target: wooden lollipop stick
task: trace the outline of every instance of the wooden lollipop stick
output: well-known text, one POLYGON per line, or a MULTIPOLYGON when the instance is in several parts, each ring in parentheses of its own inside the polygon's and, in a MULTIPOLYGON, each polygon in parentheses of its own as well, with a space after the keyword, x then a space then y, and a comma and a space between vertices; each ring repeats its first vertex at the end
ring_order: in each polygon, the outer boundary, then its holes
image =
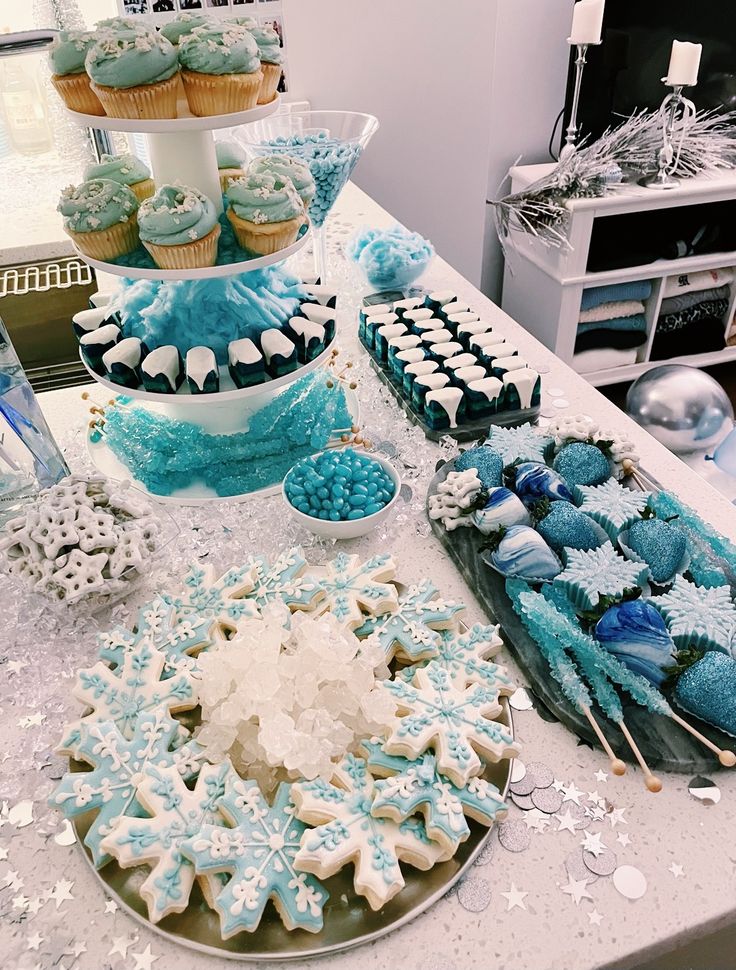
POLYGON ((719 762, 726 767, 733 767, 736 763, 736 755, 733 751, 726 749, 721 749, 715 744, 695 729, 695 728, 674 712, 670 712, 670 717, 684 729, 690 733, 704 745, 717 755, 719 762))
POLYGON ((581 709, 590 723, 610 761, 612 772, 618 776, 625 774, 626 770, 626 766, 624 762, 616 756, 589 708, 585 705, 581 705, 581 709))
POLYGON ((652 792, 658 792, 662 790, 662 783, 651 771, 623 720, 619 721, 619 726, 623 734, 643 772, 645 777, 645 783, 648 790, 652 792))

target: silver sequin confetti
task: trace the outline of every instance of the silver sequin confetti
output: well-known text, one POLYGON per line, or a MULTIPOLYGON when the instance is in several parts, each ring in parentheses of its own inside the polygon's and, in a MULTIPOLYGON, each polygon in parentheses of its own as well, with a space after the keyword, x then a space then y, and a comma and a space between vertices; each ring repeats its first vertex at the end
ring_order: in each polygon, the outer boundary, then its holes
POLYGON ((583 852, 583 861, 586 867, 593 873, 600 876, 607 876, 615 871, 617 864, 617 860, 616 855, 611 851, 606 849, 597 856, 589 852, 583 852))
POLYGON ((559 811, 562 805, 563 799, 562 793, 556 791, 550 787, 545 788, 536 788, 531 795, 531 801, 535 807, 548 814, 553 814, 559 811))
POLYGON ((529 846, 531 842, 532 834, 530 830, 523 821, 518 820, 504 821, 499 825, 498 832, 499 843, 508 851, 517 852, 525 851, 529 846))
POLYGON ((481 912, 487 908, 491 900, 491 885, 489 881, 481 877, 471 876, 465 879, 459 884, 457 894, 458 900, 465 910, 474 913, 481 912))

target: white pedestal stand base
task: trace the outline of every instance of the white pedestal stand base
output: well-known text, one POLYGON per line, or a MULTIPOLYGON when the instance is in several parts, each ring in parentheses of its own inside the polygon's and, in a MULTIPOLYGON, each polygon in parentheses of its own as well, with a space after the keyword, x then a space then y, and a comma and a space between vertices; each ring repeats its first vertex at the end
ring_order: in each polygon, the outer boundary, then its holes
POLYGON ((165 183, 179 182, 184 185, 196 188, 212 200, 219 216, 223 210, 222 195, 217 164, 214 138, 212 132, 207 130, 150 133, 147 138, 154 180, 158 188, 165 183))

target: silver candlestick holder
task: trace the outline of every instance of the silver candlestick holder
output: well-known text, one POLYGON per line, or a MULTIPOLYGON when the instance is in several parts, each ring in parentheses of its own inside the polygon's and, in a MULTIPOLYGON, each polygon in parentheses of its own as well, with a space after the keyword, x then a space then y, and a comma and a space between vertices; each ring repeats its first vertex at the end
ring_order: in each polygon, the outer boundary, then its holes
POLYGON ((577 118, 584 69, 587 62, 587 55, 589 44, 576 44, 577 53, 575 63, 576 69, 570 117, 568 126, 566 130, 565 142, 560 151, 559 160, 563 161, 571 156, 577 149, 577 144, 580 128, 577 118))
POLYGON ((692 101, 683 96, 684 85, 668 83, 667 79, 663 77, 662 82, 673 89, 665 98, 659 110, 662 123, 662 146, 656 154, 657 171, 644 176, 638 181, 641 186, 652 189, 670 190, 679 187, 680 181, 671 174, 676 168, 679 151, 675 151, 675 129, 679 125, 683 134, 697 111, 692 101))

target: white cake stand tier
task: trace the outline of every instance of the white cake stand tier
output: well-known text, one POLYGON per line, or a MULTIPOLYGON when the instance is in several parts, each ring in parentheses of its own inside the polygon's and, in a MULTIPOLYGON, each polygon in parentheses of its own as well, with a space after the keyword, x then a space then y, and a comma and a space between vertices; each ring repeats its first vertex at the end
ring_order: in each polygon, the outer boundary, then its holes
MULTIPOLYGON (((84 127, 123 132, 146 134, 154 181, 157 186, 177 181, 199 189, 214 202, 219 214, 223 209, 214 143, 213 131, 247 124, 264 118, 276 112, 281 104, 278 94, 272 102, 244 111, 220 115, 200 117, 192 115, 185 100, 180 100, 177 105, 178 117, 174 119, 129 119, 90 115, 69 110, 70 116, 84 127)), ((142 277, 147 278, 189 278, 173 276, 169 277, 142 277)))

